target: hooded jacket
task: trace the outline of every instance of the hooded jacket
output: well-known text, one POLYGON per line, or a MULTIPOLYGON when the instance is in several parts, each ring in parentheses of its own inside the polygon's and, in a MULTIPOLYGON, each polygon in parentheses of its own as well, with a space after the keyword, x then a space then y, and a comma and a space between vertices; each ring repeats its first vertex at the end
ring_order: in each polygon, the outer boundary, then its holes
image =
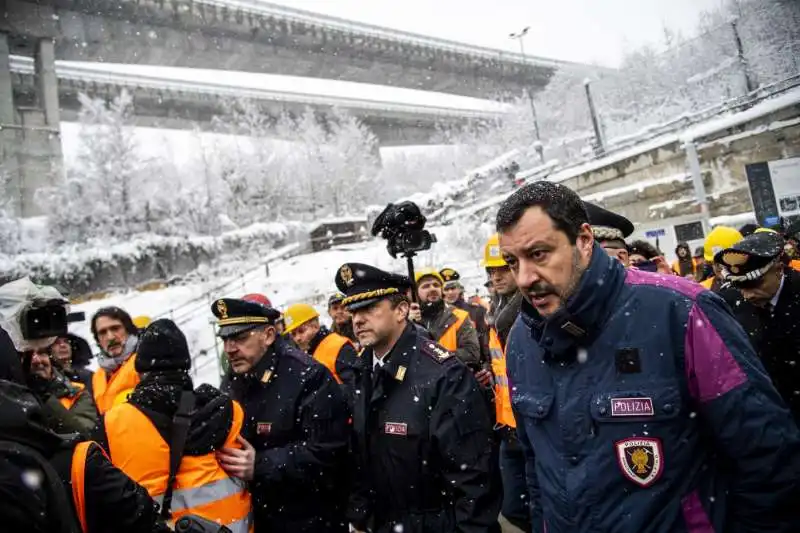
POLYGON ((545 320, 525 301, 507 345, 508 370, 519 439, 526 453, 534 531, 554 533, 605 532, 625 533, 754 532, 800 532, 800 511, 797 507, 800 472, 800 433, 744 333, 722 300, 692 281, 625 268, 595 245, 589 267, 563 309, 545 320))

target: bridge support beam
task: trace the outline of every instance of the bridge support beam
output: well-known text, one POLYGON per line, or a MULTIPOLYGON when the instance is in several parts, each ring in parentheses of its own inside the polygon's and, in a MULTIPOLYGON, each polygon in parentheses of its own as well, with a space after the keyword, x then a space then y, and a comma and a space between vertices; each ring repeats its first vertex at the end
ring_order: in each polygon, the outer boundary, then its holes
POLYGON ((8 202, 4 207, 11 210, 13 214, 19 214, 20 202, 20 188, 17 132, 13 95, 8 36, 6 33, 0 33, 0 192, 8 202))
POLYGON ((55 57, 54 42, 50 39, 40 39, 36 41, 34 63, 35 67, 36 103, 34 107, 17 106, 16 111, 17 146, 19 207, 17 212, 24 217, 40 215, 44 210, 35 202, 35 194, 37 190, 53 185, 61 180, 62 164, 62 150, 60 136, 60 118, 58 92, 58 83, 55 70, 55 57))

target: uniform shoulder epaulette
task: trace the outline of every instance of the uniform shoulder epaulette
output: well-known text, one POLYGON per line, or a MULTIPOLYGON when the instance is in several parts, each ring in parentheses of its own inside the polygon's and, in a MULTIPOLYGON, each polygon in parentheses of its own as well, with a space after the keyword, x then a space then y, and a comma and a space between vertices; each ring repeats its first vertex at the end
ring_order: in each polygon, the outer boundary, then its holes
POLYGON ((455 354, 447 350, 438 344, 429 340, 422 340, 420 343, 420 348, 422 352, 438 363, 441 364, 455 356, 455 354))

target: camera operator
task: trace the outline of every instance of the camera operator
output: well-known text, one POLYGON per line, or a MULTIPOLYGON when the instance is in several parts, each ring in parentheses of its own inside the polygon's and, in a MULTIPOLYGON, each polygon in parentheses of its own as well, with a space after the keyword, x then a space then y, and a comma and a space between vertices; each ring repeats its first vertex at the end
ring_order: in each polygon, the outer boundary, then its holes
POLYGON ((159 520, 157 506, 144 489, 111 464, 98 444, 89 442, 78 443, 75 435, 59 435, 46 426, 41 402, 26 385, 21 374, 20 353, 46 351, 59 335, 65 335, 67 326, 66 301, 53 287, 41 287, 25 278, 0 286, 0 346, 3 350, 0 368, 0 422, 0 509, 3 530, 13 531, 67 533, 101 533, 113 531, 120 533, 168 533, 170 529, 159 520))

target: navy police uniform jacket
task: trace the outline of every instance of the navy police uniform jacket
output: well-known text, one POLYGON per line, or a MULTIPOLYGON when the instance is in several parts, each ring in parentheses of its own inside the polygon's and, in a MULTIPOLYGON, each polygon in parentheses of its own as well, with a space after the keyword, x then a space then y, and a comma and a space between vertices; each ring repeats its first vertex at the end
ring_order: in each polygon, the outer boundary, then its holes
POLYGON ((362 352, 363 371, 359 380, 354 408, 355 449, 358 462, 357 487, 351 499, 350 520, 358 530, 368 530, 378 533, 436 533, 499 532, 497 520, 500 511, 501 495, 496 459, 492 454, 492 428, 487 407, 472 372, 451 353, 418 334, 410 323, 382 366, 372 369, 373 353, 369 347, 362 352))
POLYGON ((563 308, 545 322, 526 301, 508 339, 507 358, 519 439, 525 449, 535 531, 553 533, 675 533, 799 532, 797 491, 800 480, 800 436, 791 415, 766 374, 747 337, 722 299, 690 280, 627 269, 595 246, 591 262, 574 294, 563 308))
POLYGON ((250 488, 253 498, 255 532, 316 533, 348 532, 346 513, 348 481, 348 455, 350 428, 349 414, 343 392, 327 369, 306 354, 279 337, 255 367, 248 374, 230 376, 222 386, 244 407, 245 419, 242 435, 254 446, 257 454, 253 481, 250 488))

